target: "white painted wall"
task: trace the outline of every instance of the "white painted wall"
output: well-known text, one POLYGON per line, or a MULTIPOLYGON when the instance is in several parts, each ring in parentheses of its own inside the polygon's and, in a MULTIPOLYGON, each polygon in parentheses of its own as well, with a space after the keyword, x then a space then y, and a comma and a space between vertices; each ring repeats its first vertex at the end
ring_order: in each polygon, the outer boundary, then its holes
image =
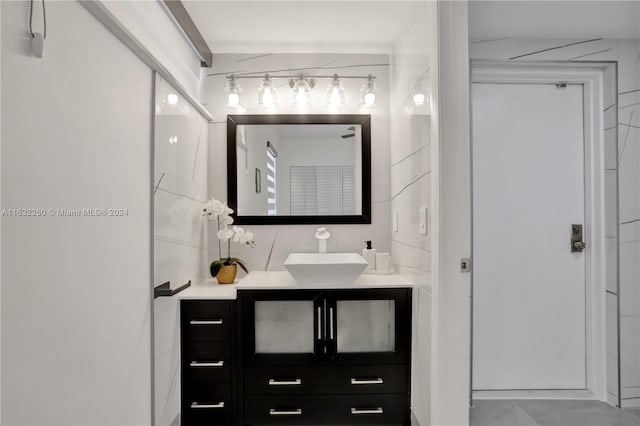
POLYGON ((133 0, 99 0, 102 5, 122 23, 168 70, 187 90, 190 94, 198 99, 200 98, 200 60, 183 32, 176 26, 172 17, 160 0, 137 1, 133 0))
POLYGON ((76 2, 48 2, 46 8, 49 28, 44 59, 30 57, 27 27, 28 2, 2 2, 2 165, 2 203, 4 208, 128 208, 127 217, 2 217, 2 253, 2 423, 9 425, 147 425, 151 420, 150 275, 150 205, 151 71, 76 2))
MULTIPOLYGON (((279 153, 281 152, 278 133, 276 128, 271 126, 242 126, 244 130, 244 136, 246 143, 246 150, 242 149, 238 139, 237 154, 237 177, 238 197, 238 213, 245 215, 266 215, 268 194, 267 189, 267 169, 266 165, 267 159, 266 151, 267 141, 271 142, 279 153), (261 172, 261 193, 256 193, 256 178, 255 171, 257 167, 261 172)), ((281 159, 280 154, 277 159, 277 173, 276 180, 279 181, 284 171, 281 167, 281 159)), ((283 189, 277 181, 277 197, 280 198, 283 189)), ((283 206, 279 202, 278 207, 283 206)))
POLYGON ((437 44, 437 64, 432 68, 434 81, 432 125, 433 135, 432 152, 432 200, 434 207, 432 240, 435 248, 432 258, 433 331, 432 372, 432 424, 440 426, 451 425, 467 425, 469 421, 470 359, 470 274, 460 272, 460 259, 470 257, 471 247, 470 137, 469 96, 469 79, 467 2, 438 2, 438 27, 437 38, 431 38, 437 44))
MULTIPOLYGON (((282 54, 264 55, 224 54, 214 56, 214 68, 209 71, 204 98, 207 107, 216 118, 216 122, 209 126, 209 195, 226 201, 226 114, 238 112, 227 111, 224 106, 225 75, 235 72, 249 72, 277 74, 276 70, 284 70, 281 74, 304 71, 310 75, 326 75, 336 72, 343 75, 366 75, 370 73, 376 76, 379 106, 371 111, 372 119, 372 225, 329 225, 328 229, 332 234, 328 244, 329 251, 359 252, 364 247, 364 240, 372 240, 379 252, 390 252, 390 184, 389 171, 390 167, 388 55, 314 54, 282 54)), ((245 226, 254 232, 256 243, 254 248, 236 244, 232 246, 233 254, 246 261, 252 270, 264 270, 270 248, 277 232, 277 237, 269 269, 284 270, 283 262, 291 251, 316 251, 318 246, 314 236, 317 225, 297 225, 293 226, 245 226)), ((359 91, 365 80, 348 79, 343 81, 348 105, 343 112, 347 114, 359 114, 359 91)), ((261 113, 257 108, 257 93, 261 79, 239 80, 244 90, 244 101, 248 114, 261 113)), ((327 113, 325 95, 329 80, 319 80, 313 92, 311 113, 327 113)), ((286 80, 277 80, 279 91, 280 113, 293 113, 292 93, 286 80)), ((217 257, 217 245, 214 232, 210 229, 210 259, 217 257)))

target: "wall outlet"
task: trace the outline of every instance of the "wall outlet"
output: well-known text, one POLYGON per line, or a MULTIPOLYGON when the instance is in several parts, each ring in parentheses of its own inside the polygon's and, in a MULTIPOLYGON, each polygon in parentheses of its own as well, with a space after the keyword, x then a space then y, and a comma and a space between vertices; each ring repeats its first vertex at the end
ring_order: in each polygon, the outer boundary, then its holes
POLYGON ((392 220, 392 226, 393 232, 398 232, 399 224, 399 213, 396 209, 396 211, 393 211, 392 220))
POLYGON ((425 235, 427 235, 428 225, 427 227, 428 217, 428 210, 426 206, 421 206, 419 209, 419 230, 420 234, 425 235))

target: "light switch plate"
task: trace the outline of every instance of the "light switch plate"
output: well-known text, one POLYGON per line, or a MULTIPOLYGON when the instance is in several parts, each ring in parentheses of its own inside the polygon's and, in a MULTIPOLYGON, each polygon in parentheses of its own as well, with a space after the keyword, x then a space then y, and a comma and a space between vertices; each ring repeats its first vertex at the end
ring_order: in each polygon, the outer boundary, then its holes
POLYGON ((393 232, 398 232, 399 226, 399 213, 397 210, 393 212, 392 219, 392 224, 393 232))
POLYGON ((428 228, 427 221, 428 223, 428 210, 426 206, 421 206, 419 209, 419 230, 420 234, 425 235, 427 234, 428 228))

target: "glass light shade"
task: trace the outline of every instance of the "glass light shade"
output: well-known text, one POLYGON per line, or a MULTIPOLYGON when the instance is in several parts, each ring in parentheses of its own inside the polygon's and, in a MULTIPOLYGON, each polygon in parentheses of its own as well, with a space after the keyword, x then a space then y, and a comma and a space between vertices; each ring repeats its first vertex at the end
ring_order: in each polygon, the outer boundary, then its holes
POLYGON ((425 104, 426 98, 425 94, 423 93, 417 93, 413 95, 413 102, 415 106, 421 106, 425 104))
POLYGON ((311 90, 309 85, 307 81, 303 79, 298 79, 295 83, 293 91, 294 95, 294 106, 300 109, 304 109, 310 105, 311 95, 311 90))
POLYGON ((173 93, 169 93, 167 96, 167 103, 170 105, 177 105, 179 99, 178 95, 173 93))
POLYGON ((327 90, 327 103, 330 108, 339 108, 345 106, 345 96, 344 89, 339 79, 335 75, 327 90))
POLYGON ((227 108, 235 109, 241 106, 241 102, 242 89, 235 77, 231 77, 229 80, 225 89, 225 104, 227 108))
POLYGON ((361 95, 361 108, 372 108, 376 106, 376 90, 374 85, 373 76, 369 75, 366 82, 363 85, 360 91, 361 95))
POLYGON ((277 106, 277 90, 272 81, 271 78, 267 75, 264 80, 258 91, 258 106, 265 108, 273 108, 277 106))

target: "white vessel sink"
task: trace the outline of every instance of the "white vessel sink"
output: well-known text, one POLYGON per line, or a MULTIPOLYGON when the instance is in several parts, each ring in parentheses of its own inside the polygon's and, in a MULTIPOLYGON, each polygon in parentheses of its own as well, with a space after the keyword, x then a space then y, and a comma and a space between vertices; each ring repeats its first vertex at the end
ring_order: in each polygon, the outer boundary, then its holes
POLYGON ((352 284, 365 269, 368 264, 364 258, 356 253, 291 253, 285 261, 284 266, 293 277, 298 284, 335 284, 348 285, 352 284))

